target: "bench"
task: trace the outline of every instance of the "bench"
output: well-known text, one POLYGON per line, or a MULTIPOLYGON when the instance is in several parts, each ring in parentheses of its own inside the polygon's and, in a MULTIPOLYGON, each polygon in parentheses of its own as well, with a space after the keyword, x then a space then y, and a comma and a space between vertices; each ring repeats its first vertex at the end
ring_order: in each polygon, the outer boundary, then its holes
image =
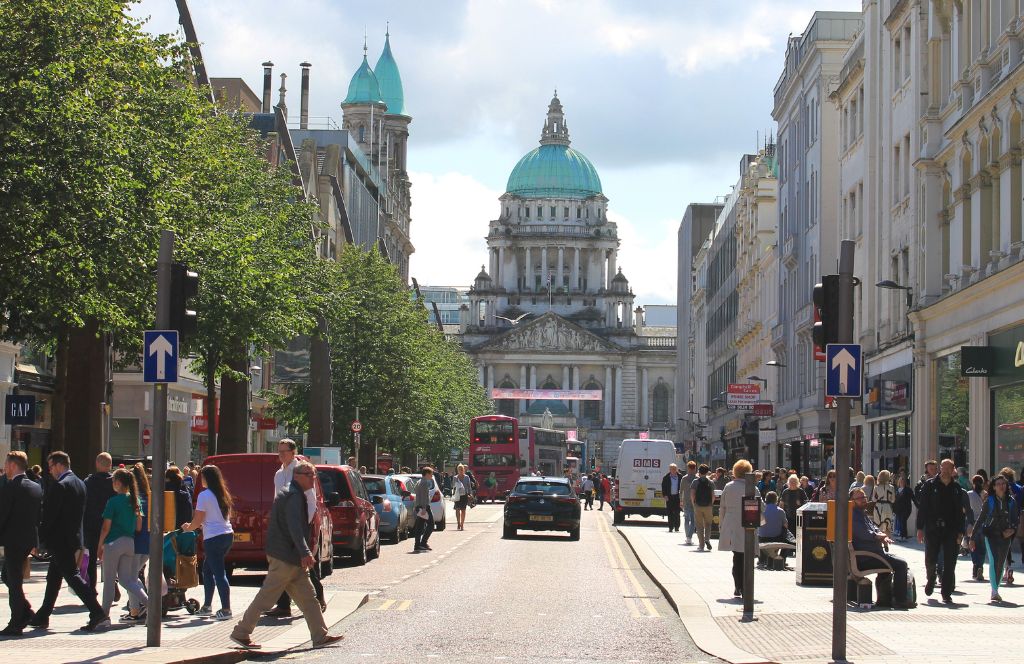
POLYGON ((856 602, 863 608, 870 608, 872 595, 872 581, 870 577, 882 574, 893 574, 893 569, 885 558, 873 552, 855 550, 852 543, 849 543, 849 568, 848 581, 853 584, 855 592, 849 599, 856 602), (881 567, 862 570, 858 567, 857 557, 871 558, 879 562, 881 567))
POLYGON ((781 555, 783 551, 796 551, 796 545, 785 542, 764 542, 759 544, 759 551, 767 557, 769 562, 766 568, 778 571, 786 570, 785 558, 781 555))

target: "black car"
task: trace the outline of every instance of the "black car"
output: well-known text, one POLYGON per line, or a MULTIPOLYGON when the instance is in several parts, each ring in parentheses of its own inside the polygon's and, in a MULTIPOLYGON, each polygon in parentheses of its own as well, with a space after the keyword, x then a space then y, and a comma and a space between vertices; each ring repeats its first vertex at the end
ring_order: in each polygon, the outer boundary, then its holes
POLYGON ((519 480, 508 496, 504 511, 504 524, 503 533, 505 538, 515 538, 519 529, 540 531, 555 530, 566 530, 572 540, 578 540, 580 535, 581 506, 578 498, 568 479, 559 477, 527 477, 519 480))

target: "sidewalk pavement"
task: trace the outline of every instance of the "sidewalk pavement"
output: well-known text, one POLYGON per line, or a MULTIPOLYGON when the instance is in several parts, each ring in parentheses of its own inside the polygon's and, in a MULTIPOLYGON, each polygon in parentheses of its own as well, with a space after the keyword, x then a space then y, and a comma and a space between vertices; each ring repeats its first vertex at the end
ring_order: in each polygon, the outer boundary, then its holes
MULTIPOLYGON (((233 619, 222 621, 188 615, 184 608, 171 611, 162 623, 161 648, 146 648, 146 626, 118 623, 124 604, 124 592, 119 606, 111 609, 113 628, 93 634, 79 630, 88 620, 88 614, 65 583, 47 630, 28 627, 22 636, 0 640, 0 660, 3 664, 85 662, 110 662, 118 664, 229 663, 242 661, 252 654, 280 653, 309 642, 309 633, 304 620, 297 611, 290 619, 262 619, 252 638, 264 647, 255 651, 239 651, 229 639, 229 633, 258 591, 261 575, 242 585, 231 585, 233 619)), ((324 586, 328 605, 325 617, 328 626, 334 625, 369 600, 362 592, 332 591, 331 586, 324 586)), ((45 586, 46 563, 33 563, 32 577, 25 583, 26 594, 33 607, 40 606, 45 586)), ((9 616, 6 586, 0 584, 0 608, 5 624, 9 616)), ((187 590, 187 596, 202 601, 203 587, 187 590)), ((214 608, 219 607, 219 600, 214 598, 214 608)))
MULTIPOLYGON (((715 539, 712 552, 698 552, 696 545, 686 546, 682 534, 666 532, 665 522, 649 519, 628 522, 618 528, 646 571, 663 590, 698 647, 712 655, 736 664, 752 664, 762 662, 831 662, 832 587, 797 585, 795 571, 755 571, 755 621, 742 621, 742 599, 732 597, 731 553, 718 551, 715 539)), ((923 547, 909 542, 891 547, 891 553, 907 560, 917 586, 917 609, 897 610, 848 608, 846 655, 849 661, 874 664, 941 661, 953 658, 959 664, 989 662, 997 650, 1017 651, 1010 643, 1024 644, 1019 632, 1024 602, 1024 573, 1017 555, 1018 584, 1000 589, 1003 605, 991 605, 987 566, 983 583, 969 579, 972 568, 969 558, 960 557, 957 567, 957 585, 952 606, 943 605, 938 587, 930 598, 923 594, 925 575, 923 547), (984 644, 982 648, 962 647, 964 643, 984 644)))

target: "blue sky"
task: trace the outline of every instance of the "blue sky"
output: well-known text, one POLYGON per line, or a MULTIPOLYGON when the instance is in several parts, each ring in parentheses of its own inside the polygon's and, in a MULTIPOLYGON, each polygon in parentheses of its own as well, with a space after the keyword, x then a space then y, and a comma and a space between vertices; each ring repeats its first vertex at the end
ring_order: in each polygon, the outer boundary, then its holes
MULTIPOLYGON (((191 0, 190 6, 211 76, 242 76, 258 93, 265 59, 275 62, 275 90, 280 71, 289 74, 289 108, 298 111, 298 62, 312 62, 310 116, 331 116, 340 124, 340 102, 361 59, 365 32, 372 66, 382 48, 386 23, 390 24, 392 48, 403 79, 407 112, 411 115, 409 161, 413 201, 411 274, 422 284, 468 285, 486 259, 484 233, 499 210, 498 198, 517 159, 537 145, 548 101, 557 86, 574 145, 595 163, 622 239, 619 262, 641 303, 675 303, 675 234, 686 205, 726 194, 738 178, 740 155, 755 150, 758 136, 772 130, 772 92, 782 66, 787 35, 801 33, 814 10, 859 10, 861 0, 431 0, 356 1, 338 0, 191 0)), ((149 17, 153 32, 177 32, 177 11, 173 0, 143 0, 135 14, 149 17)))

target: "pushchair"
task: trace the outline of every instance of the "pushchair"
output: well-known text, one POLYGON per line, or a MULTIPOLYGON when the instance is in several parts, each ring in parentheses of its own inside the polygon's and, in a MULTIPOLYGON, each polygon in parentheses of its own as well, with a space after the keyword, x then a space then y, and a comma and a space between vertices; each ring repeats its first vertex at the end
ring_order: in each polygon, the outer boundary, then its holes
POLYGON ((171 610, 183 608, 190 614, 194 614, 201 607, 196 599, 186 599, 185 590, 199 586, 197 566, 197 537, 195 532, 185 532, 179 529, 164 534, 163 555, 164 573, 168 586, 167 594, 163 597, 162 612, 164 616, 171 610))

